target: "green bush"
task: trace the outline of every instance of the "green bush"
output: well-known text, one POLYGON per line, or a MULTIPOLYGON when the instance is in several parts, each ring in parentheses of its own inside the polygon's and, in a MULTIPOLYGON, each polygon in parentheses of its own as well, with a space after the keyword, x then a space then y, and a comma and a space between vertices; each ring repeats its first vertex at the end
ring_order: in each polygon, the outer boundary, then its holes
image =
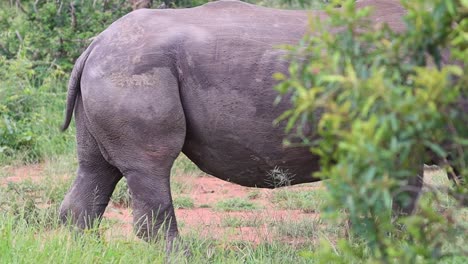
POLYGON ((465 181, 458 191, 447 190, 458 198, 466 199, 466 169, 468 134, 466 110, 457 103, 468 98, 466 68, 468 56, 466 47, 468 2, 452 0, 415 1, 401 1, 408 12, 404 19, 407 30, 403 32, 395 32, 387 26, 375 30, 375 23, 368 21, 369 9, 356 10, 354 1, 345 1, 341 9, 328 8, 329 19, 313 20, 311 27, 311 34, 305 37, 299 47, 290 48, 293 61, 290 66, 289 78, 280 74, 276 75, 282 82, 276 88, 283 94, 292 93, 291 100, 293 107, 282 115, 279 120, 287 119, 289 132, 296 127, 300 132, 304 125, 317 129, 316 134, 306 137, 299 135, 321 161, 321 169, 315 176, 330 180, 326 184, 331 197, 326 208, 331 212, 346 210, 351 221, 352 241, 340 241, 339 247, 349 259, 337 257, 336 251, 327 251, 324 262, 333 260, 345 263, 355 259, 387 263, 397 261, 405 263, 435 262, 451 254, 461 254, 458 247, 446 248, 447 241, 456 241, 461 229, 466 234, 462 219, 454 217, 449 211, 440 216, 430 202, 437 202, 437 194, 433 192, 426 194, 415 215, 408 217, 398 217, 392 222, 392 198, 404 205, 410 192, 404 190, 409 180, 422 171, 422 163, 435 158, 444 161, 450 173, 452 166, 460 169, 465 181), (454 56, 447 61, 462 60, 462 66, 444 65, 444 56, 449 49, 454 56), (338 33, 332 34, 330 27, 339 28, 338 33), (401 222, 405 226, 401 232, 401 222))
POLYGON ((20 159, 27 161, 37 161, 48 155, 61 153, 69 151, 73 148, 74 138, 69 134, 59 134, 59 127, 63 117, 64 101, 68 76, 75 60, 89 43, 91 38, 100 32, 112 22, 131 10, 128 1, 118 0, 107 1, 103 0, 92 1, 52 0, 34 1, 1 1, 0 6, 0 150, 0 162, 8 162, 9 160, 20 159))
POLYGON ((8 59, 0 56, 0 96, 0 161, 22 157, 26 161, 34 161, 45 155, 55 153, 61 153, 66 149, 70 149, 74 141, 70 135, 60 135, 58 128, 62 118, 62 109, 64 92, 58 92, 65 87, 59 82, 64 79, 65 73, 59 69, 47 69, 47 76, 42 80, 39 87, 35 86, 38 69, 35 69, 33 63, 25 57, 24 52, 20 51, 15 59, 8 59))
POLYGON ((130 1, 116 0, 79 1, 67 0, 45 0, 39 1, 29 0, 15 2, 7 1, 0 3, 0 28, 2 36, 0 43, 0 54, 8 59, 15 58, 20 50, 24 50, 26 57, 34 63, 34 67, 38 69, 37 74, 47 73, 46 69, 56 65, 67 72, 72 68, 75 60, 89 43, 91 38, 103 30, 118 18, 131 11, 130 1))

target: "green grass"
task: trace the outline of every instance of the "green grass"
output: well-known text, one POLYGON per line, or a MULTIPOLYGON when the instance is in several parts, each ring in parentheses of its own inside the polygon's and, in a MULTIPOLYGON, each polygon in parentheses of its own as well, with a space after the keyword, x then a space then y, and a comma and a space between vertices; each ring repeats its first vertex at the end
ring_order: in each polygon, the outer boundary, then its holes
POLYGON ((222 219, 221 226, 224 227, 235 227, 233 228, 242 227, 257 227, 263 224, 263 220, 258 218, 246 218, 231 216, 228 215, 222 219))
POLYGON ((171 175, 174 176, 196 176, 194 177, 200 176, 204 176, 205 174, 187 157, 183 154, 181 153, 175 161, 173 166, 171 170, 171 175))
POLYGON ((216 203, 215 208, 220 211, 224 211, 228 212, 233 211, 254 210, 261 209, 261 206, 245 199, 236 197, 237 198, 233 198, 225 199, 216 203))
MULTIPOLYGON (((79 234, 72 232, 67 228, 62 227, 57 221, 53 221, 49 226, 44 226, 43 222, 31 223, 2 214, 0 218, 0 233, 2 237, 0 241, 0 263, 163 263, 166 257, 163 241, 152 244, 130 238, 107 239, 103 236, 98 236, 90 232, 79 234)), ((183 245, 191 251, 191 257, 186 257, 179 251, 170 256, 173 263, 282 263, 287 260, 296 263, 308 263, 307 260, 298 255, 298 250, 281 243, 263 244, 258 246, 247 243, 232 243, 224 241, 207 240, 198 238, 196 234, 189 234, 183 238, 183 245)), ((54 213, 48 216, 44 214, 37 217, 48 219, 54 218, 54 213)))
POLYGON ((177 196, 173 198, 173 204, 175 209, 189 209, 194 208, 194 203, 192 198, 185 196, 177 196))
POLYGON ((321 229, 319 220, 313 219, 300 219, 302 220, 286 221, 280 221, 272 223, 275 228, 277 235, 284 237, 284 236, 294 238, 305 238, 311 240, 318 238, 321 229))
POLYGON ((183 175, 177 175, 173 177, 178 177, 171 180, 171 192, 175 195, 186 193, 187 193, 191 190, 191 186, 189 182, 183 180, 182 177, 189 177, 191 176, 183 175))
POLYGON ((326 193, 326 189, 319 189, 300 191, 296 191, 292 192, 286 188, 285 189, 281 189, 274 193, 272 200, 277 206, 277 208, 283 209, 296 210, 302 210, 307 213, 319 212, 323 203, 326 193))
MULTIPOLYGON (((29 180, 0 186, 0 263, 161 263, 166 259, 164 242, 149 244, 134 238, 134 234, 110 238, 105 235, 106 231, 115 229, 115 223, 111 221, 103 221, 101 227, 92 232, 77 234, 70 228, 64 227, 58 221, 58 207, 73 178, 76 167, 72 156, 52 159, 46 162, 40 176, 44 178, 37 182, 29 180), (96 232, 103 234, 97 237, 96 232)), ((275 263, 288 260, 297 263, 309 263, 297 253, 303 248, 293 248, 281 243, 255 245, 247 243, 234 243, 226 241, 207 240, 199 237, 195 232, 183 236, 185 246, 190 249, 192 257, 188 258, 176 252, 171 258, 177 263, 275 263)), ((253 206, 245 206, 236 202, 235 205, 245 209, 253 206)), ((125 182, 121 181, 123 191, 125 182)), ((253 225, 253 223, 244 222, 244 224, 253 225)))
POLYGON ((247 195, 247 198, 251 200, 254 200, 260 198, 261 196, 260 190, 256 189, 249 191, 247 195))
MULTIPOLYGON (((97 230, 79 235, 58 223, 58 207, 75 176, 76 166, 76 157, 72 153, 65 155, 52 157, 43 163, 43 169, 35 179, 0 185, 0 263, 162 263, 166 258, 164 245, 162 241, 155 244, 148 244, 135 238, 133 234, 122 236, 105 236, 109 232, 118 231, 117 222, 106 220, 97 230)), ((200 237, 195 230, 183 236, 184 245, 191 250, 192 257, 188 258, 179 253, 173 254, 174 263, 282 263, 286 262, 303 263, 315 263, 315 254, 320 240, 333 245, 338 239, 343 237, 345 227, 330 220, 315 219, 287 220, 269 222, 261 219, 227 216, 221 221, 221 226, 234 228, 245 227, 258 227, 266 223, 273 227, 272 236, 276 236, 275 242, 256 245, 245 242, 232 242, 228 239, 224 240, 209 240, 200 237), (304 241, 291 245, 290 241, 304 241)), ((325 189, 316 189, 300 191, 284 188, 273 192, 272 200, 282 209, 317 210, 323 202, 325 189)), ((236 211, 262 209, 254 201, 260 194, 260 190, 252 189, 245 198, 227 199, 214 205, 215 209, 222 211, 236 211)), ((181 184, 175 184, 177 191, 174 200, 175 208, 193 208, 193 202, 191 198, 185 195, 191 188, 181 180, 181 184)), ((455 241, 448 241, 444 248, 449 252, 467 247, 464 229, 460 229, 460 233, 455 241)), ((447 186, 448 182, 443 172, 426 173, 426 180, 430 185, 447 186)), ((439 211, 455 209, 455 201, 447 196, 440 196, 439 211)), ((114 193, 114 200, 128 199, 128 195, 124 179, 114 193)), ((466 263, 468 259, 464 256, 456 255, 447 258, 440 263, 466 263)), ((468 221, 468 209, 462 209, 457 212, 457 216, 468 221)), ((1 170, 3 178, 12 176, 10 170, 1 170)), ((183 165, 187 168, 195 168, 188 165, 183 165)), ((180 176, 191 177, 185 174, 180 176)))
MULTIPOLYGON (((63 227, 58 220, 58 206, 75 176, 76 164, 73 154, 51 158, 44 163, 40 181, 29 180, 0 186, 0 263, 162 263, 166 258, 164 245, 162 241, 153 244, 149 244, 135 238, 133 234, 118 236, 109 236, 105 234, 118 231, 118 222, 106 219, 99 228, 79 234, 72 232, 72 228, 63 227)), ((270 222, 266 219, 248 218, 225 216, 220 224, 224 227, 258 227, 266 223, 273 227, 274 242, 256 245, 245 242, 233 242, 229 239, 221 240, 211 240, 200 237, 197 231, 193 230, 182 236, 184 246, 190 249, 192 256, 188 258, 177 252, 171 258, 177 263, 317 263, 314 255, 321 240, 333 245, 338 239, 343 237, 344 226, 331 221, 313 218, 297 220, 292 219, 270 222), (289 242, 298 240, 303 242, 293 244, 289 242)), ((288 187, 275 192, 272 198, 281 208, 298 209, 310 208, 306 201, 312 200, 316 203, 323 203, 325 189, 316 189, 305 191, 294 191, 288 187)), ((215 205, 215 209, 223 211, 235 211, 260 209, 260 206, 247 198, 235 198, 226 200, 215 205)), ((461 229, 457 241, 447 241, 446 249, 450 251, 454 248, 466 248, 466 237, 461 229)), ((189 208, 193 206, 191 198, 180 194, 175 197, 175 206, 181 208, 189 208)), ((446 259, 443 263, 466 263, 468 258, 458 255, 446 259)), ((437 184, 446 184, 443 175, 436 174, 428 177, 428 181, 437 184)), ((121 181, 121 187, 114 194, 126 195, 125 181, 121 181)), ((442 202, 442 206, 447 209, 454 208, 454 202, 447 198, 447 202, 442 202)), ((459 218, 468 219, 468 210, 464 209, 459 212, 459 218)), ((254 189, 246 196, 253 198, 259 195, 259 190, 254 189)), ((4 172, 4 176, 12 176, 8 173, 4 172)))
POLYGON ((221 227, 238 227, 245 226, 244 223, 243 219, 236 217, 228 216, 222 219, 221 227))
POLYGON ((128 188, 127 182, 125 178, 123 178, 118 182, 110 200, 114 203, 124 207, 129 207, 131 204, 131 194, 128 188))
POLYGON ((38 224, 34 225, 8 217, 0 216, 0 232, 2 235, 0 242, 0 263, 108 263, 118 261, 122 263, 136 263, 135 258, 141 263, 162 262, 164 255, 162 250, 155 250, 154 246, 149 244, 137 241, 130 243, 127 241, 105 241, 92 234, 75 235, 66 228, 61 227, 56 221, 50 228, 45 228, 38 224))

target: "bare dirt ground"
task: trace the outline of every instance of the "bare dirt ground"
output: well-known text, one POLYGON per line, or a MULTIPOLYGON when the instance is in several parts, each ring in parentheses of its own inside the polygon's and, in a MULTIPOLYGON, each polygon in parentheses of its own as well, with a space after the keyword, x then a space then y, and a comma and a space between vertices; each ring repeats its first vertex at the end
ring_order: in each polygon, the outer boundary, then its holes
MULTIPOLYGON (((193 233, 202 238, 229 241, 242 241, 256 244, 264 242, 281 241, 291 244, 304 243, 307 236, 278 234, 277 228, 292 223, 317 220, 319 213, 294 209, 280 209, 273 199, 275 192, 282 190, 293 192, 308 190, 312 191, 321 188, 321 184, 311 184, 281 188, 276 190, 249 188, 223 181, 211 176, 176 175, 173 180, 189 187, 180 194, 173 194, 174 197, 181 196, 188 197, 193 203, 193 208, 187 209, 176 209, 176 215, 180 231, 182 235, 193 233), (219 202, 231 198, 239 198, 254 203, 260 209, 242 210, 221 210, 215 205, 219 202)), ((111 202, 106 210, 103 221, 106 237, 133 237, 131 209, 111 202)), ((44 169, 44 165, 39 164, 17 167, 6 167, 3 172, 7 177, 0 177, 0 185, 4 185, 10 182, 19 182, 29 179, 34 183, 42 181, 41 173, 44 169)))
POLYGON ((4 170, 3 174, 4 173, 9 176, 3 179, 0 179, 0 184, 5 184, 9 182, 20 182, 28 179, 32 181, 32 182, 36 182, 40 181, 41 177, 41 173, 43 170, 43 165, 41 164, 34 164, 32 165, 16 167, 5 167, 4 170))
MULTIPOLYGON (((318 218, 318 213, 306 213, 302 210, 292 210, 278 209, 272 201, 273 194, 276 190, 248 188, 220 180, 209 175, 200 177, 188 177, 192 189, 183 196, 192 198, 195 208, 187 209, 175 209, 181 235, 194 232, 201 237, 209 239, 252 242, 256 244, 264 242, 270 242, 274 239, 287 239, 288 243, 302 243, 304 238, 297 238, 297 241, 286 238, 280 238, 274 235, 276 233, 273 229, 282 223, 299 222, 305 219, 310 220, 318 218), (216 204, 220 201, 232 198, 247 198, 255 189, 255 197, 249 200, 262 208, 261 209, 233 211, 223 211, 216 208, 216 204)), ((132 216, 130 210, 111 203, 107 209, 104 218, 117 220, 120 228, 124 233, 131 233, 132 216)), ((287 187, 290 191, 309 189, 315 189, 320 187, 310 186, 287 187)), ((180 181, 184 176, 177 176, 180 181)))

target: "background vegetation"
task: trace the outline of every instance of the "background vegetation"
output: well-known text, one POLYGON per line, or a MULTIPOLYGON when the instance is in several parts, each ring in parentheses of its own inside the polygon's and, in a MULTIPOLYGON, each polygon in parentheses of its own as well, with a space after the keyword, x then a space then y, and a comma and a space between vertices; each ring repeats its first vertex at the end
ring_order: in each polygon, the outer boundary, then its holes
POLYGON ((36 1, 22 0, 24 1, 0 1, 0 162, 24 161, 29 162, 38 161, 48 156, 73 151, 74 141, 72 134, 68 133, 64 134, 60 133, 58 129, 63 118, 63 111, 66 86, 74 62, 93 37, 104 29, 115 20, 132 10, 128 1, 110 1, 106 0, 98 1, 73 1, 69 0, 59 1, 52 0, 36 1))
MULTIPOLYGON (((283 82, 276 88, 283 94, 292 93, 293 108, 285 113, 280 119, 288 118, 288 130, 298 126, 299 133, 304 124, 317 129, 313 136, 298 135, 303 138, 303 144, 311 147, 311 151, 320 157, 321 170, 315 175, 327 180, 328 191, 327 208, 332 214, 344 209, 350 219, 353 240, 343 240, 339 248, 359 261, 416 263, 436 262, 450 254, 466 254, 466 248, 444 248, 444 241, 456 241, 459 234, 466 235, 466 219, 456 217, 457 211, 437 211, 434 206, 442 195, 448 195, 460 205, 460 211, 466 210, 468 144, 468 110, 465 104, 468 97, 467 62, 467 28, 468 2, 447 0, 413 1, 401 1, 408 12, 404 18, 407 30, 403 32, 395 32, 387 26, 379 26, 368 20, 370 9, 356 10, 354 1, 342 1, 343 5, 340 9, 328 7, 329 19, 312 22, 312 34, 304 38, 300 46, 291 48, 293 62, 290 67, 290 76, 276 75, 283 82), (411 198, 418 190, 408 185, 416 175, 423 176, 422 163, 432 163, 436 159, 450 174, 455 173, 462 178, 457 189, 431 190, 424 194, 414 216, 391 215, 392 208, 402 208, 411 205, 411 198), (330 27, 341 28, 337 34, 330 34, 330 27), (362 258, 367 251, 371 255, 362 258)), ((347 261, 336 257, 335 261, 347 263, 347 261)))
MULTIPOLYGON (((388 29, 368 34, 355 29, 373 26, 364 22, 368 11, 356 12, 350 0, 342 10, 328 10, 333 26, 345 28, 340 34, 331 37, 324 21, 314 24, 315 36, 306 36, 300 48, 291 48, 293 62, 288 78, 277 89, 284 93, 292 91, 294 108, 282 117, 289 118, 291 126, 309 122, 318 125, 321 141, 303 138, 315 154, 322 156, 322 171, 317 175, 329 179, 327 192, 318 194, 279 192, 275 198, 281 208, 294 206, 303 210, 317 210, 317 205, 325 205, 320 211, 338 214, 335 230, 325 234, 325 238, 349 223, 344 218, 351 219, 350 236, 340 241, 325 241, 321 247, 293 247, 280 243, 257 246, 243 245, 220 246, 212 241, 200 241, 196 236, 190 237, 195 255, 192 263, 203 263, 207 259, 214 263, 231 263, 334 262, 350 263, 373 262, 427 263, 431 262, 466 263, 466 195, 468 124, 466 113, 455 106, 458 98, 467 98, 467 60, 468 2, 464 0, 404 1, 409 11, 406 21, 409 31, 400 35, 388 29), (414 164, 435 157, 453 160, 446 164, 450 173, 452 165, 457 165, 464 179, 458 187, 437 188, 429 186, 415 216, 404 218, 391 218, 391 198, 399 194, 404 201, 405 192, 398 191, 418 169, 414 164), (450 46, 453 58, 465 63, 458 67, 449 67, 441 63, 439 54, 450 46), (325 113, 320 119, 315 119, 312 114, 318 110, 325 113), (299 56, 309 60, 293 61, 299 56)), ((122 262, 163 261, 163 250, 155 251, 152 245, 129 240, 104 242, 92 234, 76 239, 57 224, 57 207, 71 181, 58 181, 63 173, 74 174, 74 132, 60 133, 68 77, 74 61, 95 36, 115 20, 135 8, 135 0, 10 0, 0 2, 0 166, 22 163, 46 162, 55 168, 47 172, 53 185, 28 183, 0 187, 0 262, 47 262, 67 259, 73 262, 122 262), (33 258, 27 259, 22 252, 28 252, 33 258), (82 251, 91 252, 83 259, 82 251)), ((283 0, 249 0, 248 2, 276 7, 291 8, 319 7, 323 1, 283 0)), ((150 1, 150 7, 189 7, 209 2, 205 0, 176 0, 172 1, 150 1)), ((249 200, 236 199, 216 205, 220 211, 231 207, 254 208, 249 200)), ((295 235, 299 233, 312 234, 307 223, 295 227, 283 226, 283 232, 295 235)), ((130 199, 122 183, 114 196, 115 201, 128 205, 130 199)), ((194 204, 182 196, 176 203, 179 208, 190 208, 194 204)), ((226 225, 239 225, 232 218, 226 225)), ((184 164, 183 169, 192 169, 194 165, 184 164)))

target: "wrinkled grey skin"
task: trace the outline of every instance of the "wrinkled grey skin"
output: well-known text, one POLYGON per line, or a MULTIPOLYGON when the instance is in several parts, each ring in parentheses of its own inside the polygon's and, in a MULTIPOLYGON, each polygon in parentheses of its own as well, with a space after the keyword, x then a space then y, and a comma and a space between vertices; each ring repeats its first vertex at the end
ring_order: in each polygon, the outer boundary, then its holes
MULTIPOLYGON (((310 174, 318 169, 318 160, 305 148, 283 148, 284 124, 272 127, 273 120, 290 107, 287 99, 275 107, 273 103, 277 95, 272 88, 275 83, 271 76, 276 72, 287 72, 288 63, 282 57, 285 53, 276 46, 282 44, 296 44, 307 31, 308 15, 325 17, 323 12, 287 11, 260 7, 236 1, 220 1, 189 9, 171 10, 138 10, 124 16, 99 35, 77 61, 70 80, 67 103, 67 113, 64 129, 68 127, 74 108, 76 122, 79 166, 77 178, 62 203, 61 216, 64 221, 70 221, 82 228, 87 228, 101 218, 117 182, 124 176, 133 195, 133 209, 135 229, 139 237, 153 239, 163 222, 167 223, 166 236, 170 242, 178 233, 169 185, 171 165, 182 151, 206 173, 241 185, 271 188, 276 187, 269 174, 275 167, 288 172, 290 185, 316 181, 310 174)), ((396 30, 403 28, 400 18, 404 10, 390 1, 363 1, 357 5, 365 5, 369 2, 376 4, 374 22, 388 22, 396 30)))

